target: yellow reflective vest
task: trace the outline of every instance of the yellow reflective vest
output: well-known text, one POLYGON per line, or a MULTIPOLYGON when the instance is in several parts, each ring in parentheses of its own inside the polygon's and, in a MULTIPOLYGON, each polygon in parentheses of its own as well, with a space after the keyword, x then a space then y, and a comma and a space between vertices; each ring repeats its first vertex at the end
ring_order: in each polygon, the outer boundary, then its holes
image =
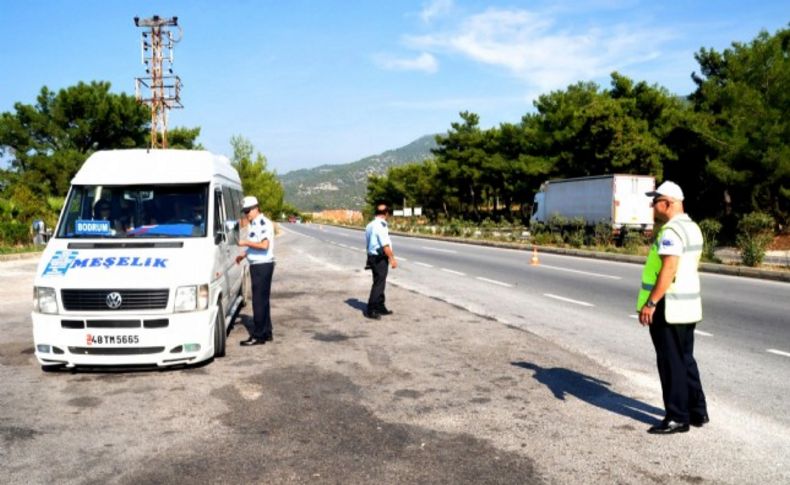
POLYGON ((703 238, 699 227, 685 214, 681 214, 674 217, 661 228, 649 252, 642 276, 642 281, 637 303, 637 312, 641 310, 646 303, 655 284, 662 266, 662 261, 658 252, 660 242, 665 231, 674 231, 683 243, 683 252, 680 257, 676 276, 664 297, 665 303, 665 315, 667 323, 683 324, 700 322, 702 318, 702 309, 698 268, 703 248, 703 238))

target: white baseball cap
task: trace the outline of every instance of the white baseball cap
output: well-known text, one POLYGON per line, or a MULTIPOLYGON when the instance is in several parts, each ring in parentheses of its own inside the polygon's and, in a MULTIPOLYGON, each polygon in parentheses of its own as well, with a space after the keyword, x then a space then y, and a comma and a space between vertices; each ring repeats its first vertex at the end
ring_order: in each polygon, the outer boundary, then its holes
POLYGON ((254 196, 247 196, 243 198, 242 205, 242 209, 245 210, 250 209, 259 205, 258 202, 257 198, 254 196))
POLYGON ((646 192, 646 195, 654 198, 661 195, 680 201, 684 201, 684 196, 682 190, 678 185, 673 182, 669 181, 664 181, 655 191, 646 192))

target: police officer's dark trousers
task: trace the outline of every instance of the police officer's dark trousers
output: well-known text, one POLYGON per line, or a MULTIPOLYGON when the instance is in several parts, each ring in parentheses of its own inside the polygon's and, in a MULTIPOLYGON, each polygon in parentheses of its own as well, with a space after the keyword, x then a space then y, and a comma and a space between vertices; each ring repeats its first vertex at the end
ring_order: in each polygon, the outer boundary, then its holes
POLYGON ((251 337, 262 340, 272 337, 272 325, 270 309, 270 299, 272 279, 275 263, 264 263, 250 264, 250 272, 252 288, 253 312, 253 321, 254 325, 251 333, 251 337))
POLYGON ((650 328, 650 335, 656 351, 658 371, 661 383, 666 418, 681 423, 689 423, 691 418, 700 418, 707 415, 706 402, 696 361, 693 356, 695 323, 685 324, 670 324, 666 322, 664 298, 657 305, 650 328))
POLYGON ((387 257, 383 254, 375 255, 368 254, 367 264, 371 269, 373 280, 368 302, 367 309, 369 313, 379 312, 385 308, 385 289, 389 266, 387 257))

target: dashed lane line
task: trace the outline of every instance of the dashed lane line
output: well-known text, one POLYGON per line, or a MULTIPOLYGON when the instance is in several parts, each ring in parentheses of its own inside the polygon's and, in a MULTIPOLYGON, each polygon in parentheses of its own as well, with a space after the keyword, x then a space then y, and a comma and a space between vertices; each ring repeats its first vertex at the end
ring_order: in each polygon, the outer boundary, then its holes
POLYGON ((554 299, 566 302, 571 303, 577 304, 581 306, 592 307, 596 306, 587 302, 572 299, 548 293, 545 293, 544 296, 554 299))
POLYGON ((623 278, 617 276, 609 275, 598 273, 579 270, 549 265, 542 264, 536 267, 541 268, 546 268, 556 270, 591 276, 608 279, 612 279, 619 280, 623 278))
POLYGON ((476 279, 482 281, 501 286, 511 288, 514 286, 510 284, 496 280, 495 280, 482 277, 476 277, 476 279))
POLYGON ((428 264, 426 263, 418 262, 414 262, 414 264, 424 267, 429 268, 433 268, 433 265, 428 264))
POLYGON ((421 246, 421 248, 433 251, 445 253, 455 254, 459 253, 457 251, 453 250, 444 249, 426 246, 421 246))
POLYGON ((766 349, 767 352, 778 355, 786 357, 790 357, 790 352, 787 352, 775 349, 766 349))
POLYGON ((462 272, 461 272, 446 268, 441 268, 442 271, 452 274, 460 276, 466 276, 466 274, 462 272))

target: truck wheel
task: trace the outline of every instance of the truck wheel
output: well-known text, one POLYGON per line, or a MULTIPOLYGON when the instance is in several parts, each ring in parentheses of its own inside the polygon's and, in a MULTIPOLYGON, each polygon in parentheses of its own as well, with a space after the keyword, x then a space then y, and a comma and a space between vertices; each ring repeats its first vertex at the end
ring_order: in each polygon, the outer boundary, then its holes
POLYGON ((215 350, 214 357, 219 358, 226 356, 226 339, 225 318, 223 309, 221 304, 218 304, 215 320, 215 325, 214 346, 215 350))

